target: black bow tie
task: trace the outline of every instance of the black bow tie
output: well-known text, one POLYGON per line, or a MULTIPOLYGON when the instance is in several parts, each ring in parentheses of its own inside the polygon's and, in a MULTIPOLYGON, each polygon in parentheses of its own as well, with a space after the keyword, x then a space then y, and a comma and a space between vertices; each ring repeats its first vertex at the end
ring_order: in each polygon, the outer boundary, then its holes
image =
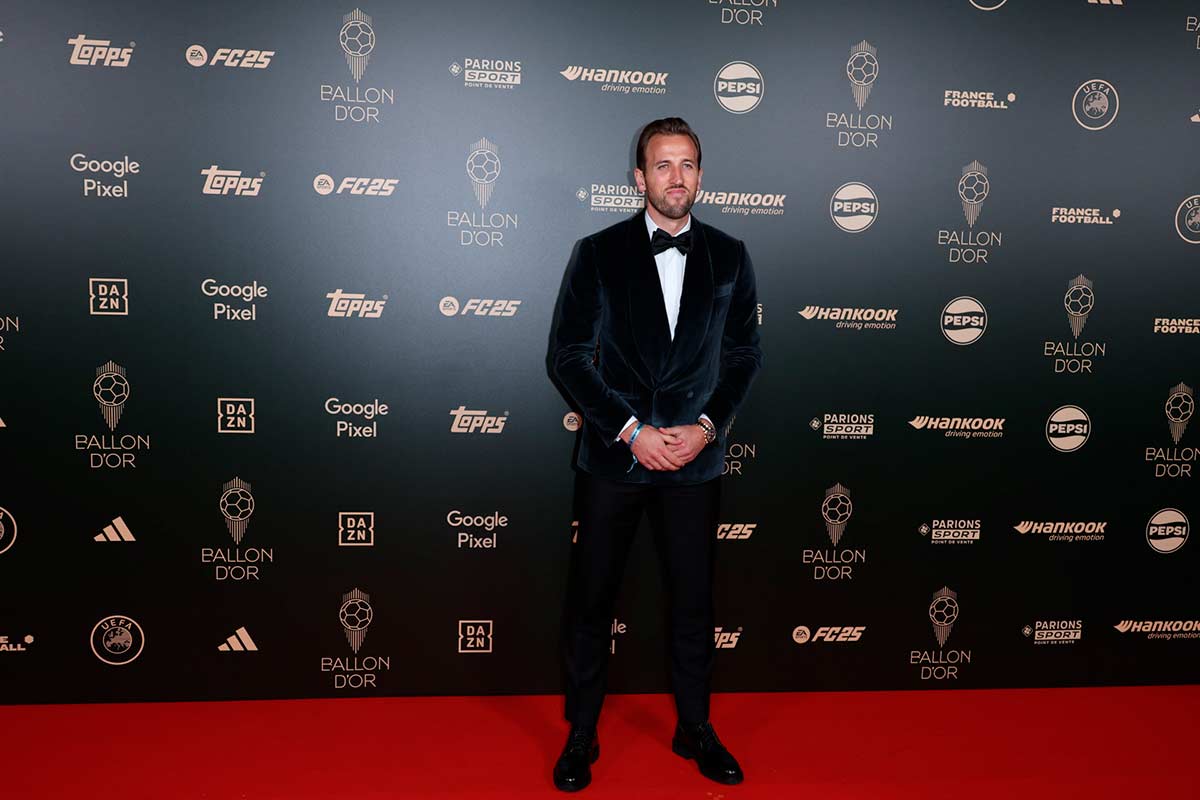
POLYGON ((684 255, 688 254, 692 241, 691 230, 684 231, 676 236, 672 236, 659 227, 653 234, 650 242, 652 253, 656 255, 671 248, 676 248, 684 255))

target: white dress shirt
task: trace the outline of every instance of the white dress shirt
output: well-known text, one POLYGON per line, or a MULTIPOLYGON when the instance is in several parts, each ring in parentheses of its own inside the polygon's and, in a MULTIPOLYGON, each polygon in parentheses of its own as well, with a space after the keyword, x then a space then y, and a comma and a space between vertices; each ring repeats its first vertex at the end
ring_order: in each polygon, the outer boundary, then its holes
MULTIPOLYGON (((676 248, 672 247, 654 256, 662 292, 671 338, 673 340, 678 317, 687 257, 676 248)), ((653 220, 648 212, 644 216, 649 238, 654 236, 654 232, 660 228, 653 220)), ((691 229, 691 218, 689 213, 687 220, 681 229, 674 235, 679 235, 691 229)), ((631 416, 621 429, 622 434, 631 423, 638 421, 636 416, 631 416)), ((711 422, 707 415, 701 414, 701 417, 711 422)))

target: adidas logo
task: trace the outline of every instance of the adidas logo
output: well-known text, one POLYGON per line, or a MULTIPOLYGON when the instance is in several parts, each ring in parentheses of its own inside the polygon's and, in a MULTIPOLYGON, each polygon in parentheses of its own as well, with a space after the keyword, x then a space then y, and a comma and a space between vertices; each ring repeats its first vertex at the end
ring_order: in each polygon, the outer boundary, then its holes
POLYGON ((0 420, 0 428, 4 428, 7 426, 6 425, 1 417, 0 420))
POLYGON ((238 628, 235 633, 227 638, 226 642, 218 646, 218 651, 225 652, 237 652, 248 651, 257 652, 259 649, 244 626, 238 628))
POLYGON ((94 541, 101 542, 132 542, 136 539, 125 522, 120 515, 114 519, 110 525, 105 526, 102 533, 98 534, 94 537, 94 541))

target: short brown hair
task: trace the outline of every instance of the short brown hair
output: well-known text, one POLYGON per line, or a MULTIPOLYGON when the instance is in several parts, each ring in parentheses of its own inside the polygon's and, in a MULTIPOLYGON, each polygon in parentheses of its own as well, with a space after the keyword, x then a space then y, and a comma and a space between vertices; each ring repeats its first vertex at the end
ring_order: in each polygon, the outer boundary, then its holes
POLYGON ((646 148, 650 139, 655 135, 685 135, 690 137, 696 148, 696 167, 701 166, 701 147, 699 138, 686 121, 678 117, 669 117, 654 120, 647 124, 640 133, 637 145, 636 162, 638 169, 645 171, 646 153, 646 148))

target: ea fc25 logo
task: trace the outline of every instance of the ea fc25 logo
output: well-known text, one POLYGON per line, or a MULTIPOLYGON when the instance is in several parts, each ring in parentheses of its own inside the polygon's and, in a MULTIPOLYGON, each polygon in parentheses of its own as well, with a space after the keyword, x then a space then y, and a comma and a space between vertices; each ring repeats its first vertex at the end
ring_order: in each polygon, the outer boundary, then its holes
POLYGON ((1190 531, 1189 520, 1183 512, 1174 508, 1167 508, 1159 511, 1152 516, 1146 527, 1146 539, 1149 546, 1156 552, 1165 554, 1174 552, 1181 548, 1187 541, 1190 531))
POLYGON ((494 620, 458 620, 458 653, 491 653, 493 649, 494 620))
POLYGON ((866 626, 820 626, 814 634, 808 626, 801 625, 794 629, 792 635, 793 641, 797 644, 805 644, 809 642, 820 642, 835 643, 856 642, 861 641, 866 626))
POLYGON ((1080 407, 1073 405, 1064 405, 1053 411, 1046 422, 1046 437, 1050 445, 1059 452, 1072 452, 1081 448, 1090 439, 1091 423, 1088 414, 1080 407))
POLYGON ((317 175, 313 180, 314 192, 325 197, 329 194, 380 197, 392 196, 400 179, 358 177, 352 176, 343 178, 339 184, 332 176, 323 173, 317 175))
POLYGON ((1099 79, 1092 79, 1081 84, 1075 92, 1072 103, 1072 112, 1077 123, 1087 130, 1096 131, 1106 128, 1116 119, 1119 109, 1119 98, 1116 88, 1109 82, 1099 79))
POLYGON ((760 103, 765 92, 765 82, 761 73, 754 65, 743 61, 734 61, 725 65, 718 71, 714 80, 714 96, 722 108, 734 114, 742 114, 750 112, 760 103))
POLYGON ((970 296, 960 296, 950 301, 944 308, 941 315, 941 329, 946 339, 956 345, 970 345, 979 340, 986 330, 988 322, 987 311, 980 301, 970 296))
POLYGON ((1200 244, 1200 195, 1193 195, 1184 200, 1177 209, 1175 221, 1175 225, 1177 232, 1182 239, 1190 244, 1200 244))
POLYGON ((438 302, 438 309, 442 315, 449 317, 473 315, 474 316, 509 317, 515 316, 522 301, 518 300, 482 298, 470 298, 462 305, 455 296, 445 296, 438 302))
POLYGON ((268 67, 276 51, 270 50, 262 50, 235 48, 219 48, 215 50, 210 61, 206 48, 198 44, 194 44, 187 47, 185 51, 185 59, 193 67, 215 66, 220 65, 231 68, 264 69, 268 67))
POLYGON ((864 231, 871 226, 877 217, 879 204, 875 193, 868 185, 858 182, 848 182, 839 187, 830 198, 830 216, 837 227, 846 232, 855 233, 864 231))
POLYGON ((255 398, 217 398, 217 432, 223 434, 255 434, 255 398))
POLYGON ((92 651, 100 661, 113 666, 122 666, 131 663, 141 655, 144 647, 144 634, 140 625, 130 617, 118 614, 105 617, 94 626, 90 638, 92 651))

